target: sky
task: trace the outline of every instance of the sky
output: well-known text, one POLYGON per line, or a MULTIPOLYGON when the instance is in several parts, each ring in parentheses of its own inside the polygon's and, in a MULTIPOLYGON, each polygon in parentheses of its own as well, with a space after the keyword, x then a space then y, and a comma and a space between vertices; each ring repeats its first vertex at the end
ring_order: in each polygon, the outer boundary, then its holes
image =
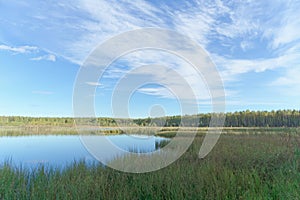
MULTIPOLYGON (((223 83, 226 101, 226 112, 248 110, 300 109, 300 83, 300 0, 270 0, 258 1, 214 0, 210 1, 202 0, 175 1, 141 0, 131 1, 119 0, 103 1, 86 0, 44 1, 0 0, 0 116, 47 116, 54 117, 73 116, 73 94, 75 82, 81 67, 93 51, 104 42, 127 31, 153 27, 175 31, 195 41, 207 54, 215 65, 223 83)), ((111 102, 115 87, 130 71, 145 65, 161 65, 175 70, 193 88, 199 112, 212 112, 211 98, 203 81, 190 70, 190 65, 171 53, 155 50, 139 50, 123 56, 113 62, 98 81, 85 81, 86 85, 97 88, 94 94, 90 96, 95 102, 95 114, 99 116, 112 117, 114 113, 111 102)), ((130 98, 119 102, 127 105, 130 118, 165 115, 192 114, 182 112, 180 102, 185 98, 182 83, 173 77, 165 67, 157 70, 136 71, 135 76, 127 77, 136 80, 146 75, 153 77, 153 81, 134 90, 130 98), (170 84, 181 93, 175 95, 167 88, 170 84)))

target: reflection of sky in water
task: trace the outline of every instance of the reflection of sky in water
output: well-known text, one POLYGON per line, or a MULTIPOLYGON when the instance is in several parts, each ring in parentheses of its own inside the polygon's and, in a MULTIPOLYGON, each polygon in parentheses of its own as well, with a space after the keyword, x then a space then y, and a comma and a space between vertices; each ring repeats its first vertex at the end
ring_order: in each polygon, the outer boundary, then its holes
MULTIPOLYGON (((92 162, 96 162, 92 155, 86 150, 81 141, 79 136, 18 136, 16 137, 0 137, 0 163, 7 161, 12 161, 12 164, 33 167, 42 163, 56 167, 62 167, 75 161, 84 160, 89 163, 92 162)), ((143 152, 150 152, 155 150, 155 143, 165 139, 158 137, 117 135, 114 136, 106 136, 110 142, 117 146, 117 147, 128 151, 135 150, 143 152)), ((113 152, 104 152, 104 154, 107 159, 116 157, 113 152)), ((89 136, 96 139, 103 136, 89 136)), ((105 151, 105 148, 99 148, 103 151, 105 151)), ((97 146, 102 147, 98 142, 97 146)))
POLYGON ((158 142, 164 140, 163 138, 151 136, 133 135, 118 135, 116 136, 111 136, 107 137, 111 142, 113 144, 122 149, 127 151, 131 151, 133 149, 142 150, 140 151, 150 152, 155 150, 155 142, 158 142))

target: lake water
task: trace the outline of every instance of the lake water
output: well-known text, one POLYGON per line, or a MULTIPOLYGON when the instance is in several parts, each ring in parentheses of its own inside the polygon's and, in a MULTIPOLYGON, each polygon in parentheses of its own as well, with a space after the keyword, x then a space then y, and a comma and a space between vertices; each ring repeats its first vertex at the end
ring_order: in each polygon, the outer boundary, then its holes
MULTIPOLYGON (((88 163, 99 163, 86 149, 81 140, 80 136, 70 136, 44 135, 42 136, 16 136, 0 137, 0 162, 1 164, 8 161, 15 166, 20 166, 32 168, 44 164, 47 166, 59 167, 61 168, 75 161, 84 161, 88 163)), ((87 136, 97 139, 97 137, 106 137, 112 143, 122 149, 127 150, 125 151, 150 152, 159 149, 159 143, 168 139, 160 137, 151 136, 121 135, 116 135, 112 136, 87 136)), ((108 160, 119 156, 111 152, 103 150, 108 160)))

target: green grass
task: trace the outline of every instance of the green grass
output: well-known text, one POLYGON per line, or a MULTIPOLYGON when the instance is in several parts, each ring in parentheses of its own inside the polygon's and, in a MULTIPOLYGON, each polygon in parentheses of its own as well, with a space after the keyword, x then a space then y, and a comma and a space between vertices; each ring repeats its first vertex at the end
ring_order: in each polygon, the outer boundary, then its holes
POLYGON ((204 159, 198 159, 198 153, 204 134, 199 134, 187 152, 178 160, 169 166, 159 171, 141 174, 122 173, 112 169, 94 165, 88 168, 84 163, 75 163, 63 170, 55 169, 46 169, 42 167, 34 171, 23 169, 16 169, 8 164, 1 165, 0 174, 0 199, 126 199, 300 199, 300 136, 295 134, 278 132, 275 134, 260 133, 256 134, 223 134, 211 153, 204 159))
POLYGON ((112 135, 123 134, 123 131, 120 129, 111 127, 111 128, 104 129, 99 127, 91 126, 82 127, 77 130, 75 126, 42 126, 34 125, 32 126, 0 126, 0 136, 16 136, 37 135, 76 135, 81 134, 96 135, 112 135))

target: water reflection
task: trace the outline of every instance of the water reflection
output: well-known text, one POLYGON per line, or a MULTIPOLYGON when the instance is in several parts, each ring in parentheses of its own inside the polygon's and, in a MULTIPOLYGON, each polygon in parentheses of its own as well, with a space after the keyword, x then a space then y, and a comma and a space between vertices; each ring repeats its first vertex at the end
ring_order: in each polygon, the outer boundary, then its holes
MULTIPOLYGON (((0 164, 9 161, 15 166, 34 167, 44 164, 48 166, 59 167, 63 167, 75 161, 84 161, 87 163, 98 163, 95 159, 85 148, 82 143, 79 136, 63 135, 48 135, 38 136, 10 136, 0 137, 0 164)), ((87 137, 95 137, 97 142, 97 137, 106 137, 119 148, 129 151, 136 152, 149 152, 157 150, 165 144, 168 139, 162 138, 163 137, 132 135, 133 136, 123 135, 114 135, 110 136, 84 136, 87 137)), ((114 152, 107 152, 102 152, 106 157, 108 161, 120 155, 115 155, 114 152)), ((102 146, 99 143, 96 145, 102 146)))

